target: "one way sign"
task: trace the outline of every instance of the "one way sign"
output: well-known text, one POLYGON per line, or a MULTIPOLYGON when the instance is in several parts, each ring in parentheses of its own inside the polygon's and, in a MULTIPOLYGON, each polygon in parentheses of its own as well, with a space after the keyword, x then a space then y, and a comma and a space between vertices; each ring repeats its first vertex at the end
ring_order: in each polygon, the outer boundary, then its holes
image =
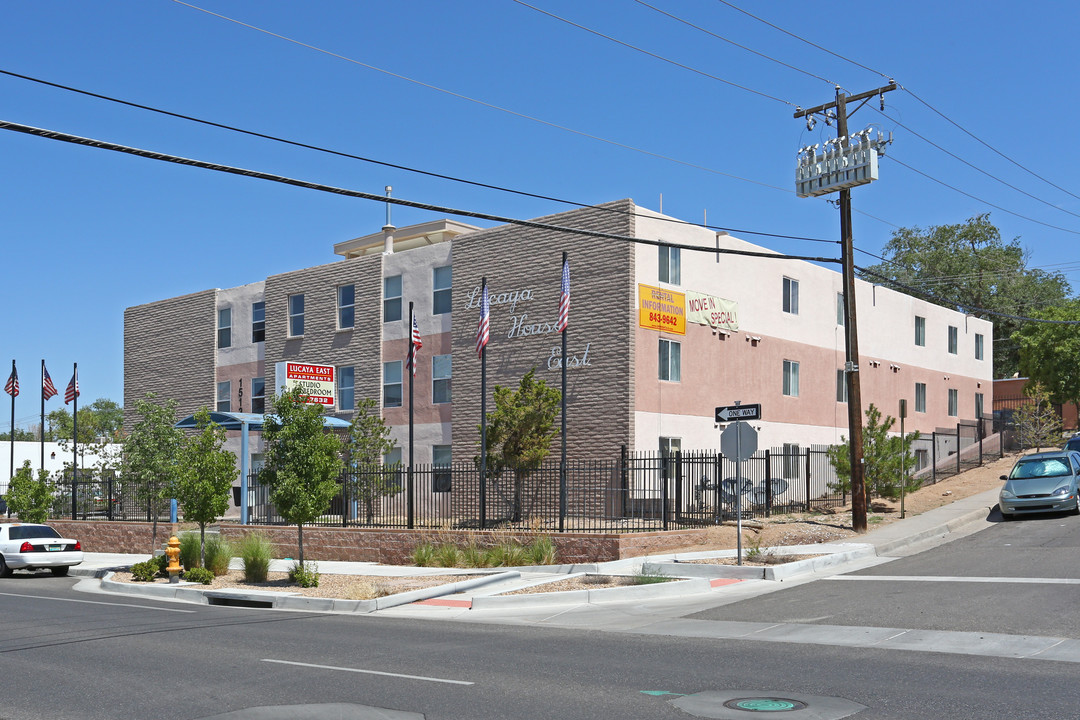
POLYGON ((737 405, 716 407, 715 412, 715 423, 726 423, 736 421, 757 420, 761 418, 761 404, 750 404, 748 405, 737 405))

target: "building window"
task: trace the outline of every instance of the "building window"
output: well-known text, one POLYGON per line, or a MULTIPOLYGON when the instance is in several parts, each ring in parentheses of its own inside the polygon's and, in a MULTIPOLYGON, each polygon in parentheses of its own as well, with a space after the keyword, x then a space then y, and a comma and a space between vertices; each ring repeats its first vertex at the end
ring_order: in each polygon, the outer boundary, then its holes
POLYGON ((783 281, 783 312, 795 315, 799 315, 799 285, 798 281, 784 276, 783 281))
POLYGON ((681 265, 680 248, 661 245, 658 247, 659 281, 670 284, 677 285, 681 285, 681 265))
POLYGON ((302 294, 290 295, 288 299, 289 325, 289 329, 288 333, 290 337, 299 337, 304 335, 304 314, 305 302, 303 293, 302 294))
POLYGON ((337 288, 338 320, 338 329, 344 330, 353 328, 355 324, 355 285, 344 285, 337 288))
POLYGON ((801 457, 802 457, 800 444, 783 443, 783 462, 782 477, 786 479, 798 479, 800 476, 801 457))
POLYGON ((432 445, 432 463, 433 467, 432 484, 432 492, 437 493, 452 492, 452 476, 451 471, 452 445, 432 445))
POLYGON ((786 396, 795 397, 799 397, 799 363, 794 361, 783 360, 783 381, 782 394, 786 396))
POLYGON ((948 389, 948 414, 950 417, 954 417, 958 416, 958 389, 948 389))
POLYGON ((958 354, 958 328, 954 326, 948 326, 948 352, 951 354, 958 354))
POLYGON ((915 412, 926 413, 926 383, 915 383, 915 412))
POLYGON ((915 316, 915 345, 924 347, 926 344, 926 321, 924 317, 919 316, 915 316))
POLYGON ((223 308, 218 310, 218 323, 217 338, 218 348, 229 348, 231 345, 231 308, 223 308))
POLYGON ((930 454, 928 449, 917 449, 914 451, 915 457, 915 471, 919 471, 929 466, 930 460, 930 454))
POLYGON ((664 479, 674 478, 676 474, 675 470, 676 456, 681 450, 681 439, 672 437, 659 437, 659 448, 662 460, 662 474, 664 479))
POLYGON ((452 355, 446 355, 434 355, 432 361, 432 402, 436 404, 451 403, 451 387, 452 355))
POLYGON ((251 380, 251 396, 250 400, 252 413, 265 413, 265 379, 262 377, 253 377, 251 380))
POLYGON ((219 412, 231 412, 231 381, 217 382, 217 387, 216 410, 219 412))
POLYGON ((848 400, 848 392, 845 371, 842 369, 837 369, 836 374, 836 401, 839 403, 846 403, 848 400))
POLYGON ((338 409, 341 411, 351 411, 355 409, 355 391, 354 366, 345 366, 337 368, 338 380, 338 409))
POLYGON ((383 406, 387 408, 396 407, 401 407, 403 395, 402 388, 402 361, 397 361, 383 362, 383 406))
POLYGON ((435 267, 433 273, 433 296, 432 315, 451 313, 452 308, 452 271, 451 266, 435 267))
POLYGON ((984 360, 984 335, 976 333, 975 336, 975 360, 984 360))
POLYGON ((983 418, 984 410, 984 393, 975 393, 975 419, 980 422, 983 418))
POLYGON ((383 322, 389 322, 402 321, 402 275, 396 275, 384 278, 383 305, 383 322))
POLYGON ((401 490, 403 486, 403 477, 405 470, 403 466, 402 453, 402 447, 396 446, 383 456, 383 465, 384 471, 389 471, 384 474, 385 489, 387 494, 393 494, 401 490))
POLYGON ((396 466, 400 466, 402 463, 402 447, 396 446, 383 456, 383 465, 387 468, 392 468, 396 466))
POLYGON ((837 293, 836 308, 837 319, 836 320, 838 326, 845 326, 845 312, 844 293, 837 293))
POLYGON ((681 382, 681 343, 661 338, 659 341, 659 379, 672 382, 681 382))
POLYGON ((257 302, 252 304, 252 343, 265 341, 265 302, 257 302))

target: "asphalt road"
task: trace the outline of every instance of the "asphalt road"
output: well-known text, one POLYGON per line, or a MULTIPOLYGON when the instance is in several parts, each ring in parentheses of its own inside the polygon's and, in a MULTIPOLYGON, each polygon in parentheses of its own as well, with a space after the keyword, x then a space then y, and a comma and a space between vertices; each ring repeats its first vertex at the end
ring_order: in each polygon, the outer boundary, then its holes
MULTIPOLYGON (((1077 663, 974 655, 656 634, 254 610, 162 602, 72 591, 76 580, 19 574, 0 582, 0 675, 0 716, 3 720, 89 718, 203 718, 256 706, 337 704, 314 709, 310 717, 366 720, 408 718, 476 720, 526 718, 690 718, 672 703, 685 694, 738 690, 837 697, 867 706, 856 718, 1080 718, 1077 663), (385 708, 411 716, 357 708, 385 708)), ((1080 518, 1050 517, 998 525, 930 551, 852 573, 865 580, 821 580, 694 613, 689 620, 791 622, 858 627, 904 627, 1080 637, 1075 615, 1077 584, 972 582, 972 578, 1078 579, 1074 548, 1080 540, 1080 518)), ((802 711, 777 714, 795 720, 802 711)))

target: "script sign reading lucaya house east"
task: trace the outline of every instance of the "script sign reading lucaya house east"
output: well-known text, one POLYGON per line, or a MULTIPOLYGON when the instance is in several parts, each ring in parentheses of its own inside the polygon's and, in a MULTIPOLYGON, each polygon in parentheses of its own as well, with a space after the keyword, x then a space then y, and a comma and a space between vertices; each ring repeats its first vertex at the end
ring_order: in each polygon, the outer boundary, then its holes
POLYGON ((330 366, 291 362, 275 363, 276 375, 279 385, 283 385, 286 390, 300 388, 304 394, 306 403, 330 406, 335 406, 335 366, 330 366))

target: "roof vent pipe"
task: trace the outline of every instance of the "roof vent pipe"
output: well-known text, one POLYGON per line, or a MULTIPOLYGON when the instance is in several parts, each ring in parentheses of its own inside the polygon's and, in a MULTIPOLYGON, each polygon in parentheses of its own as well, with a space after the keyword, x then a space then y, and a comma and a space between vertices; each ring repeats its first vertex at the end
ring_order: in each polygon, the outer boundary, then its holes
MULTIPOLYGON (((384 254, 393 254, 393 245, 394 239, 393 232, 395 229, 391 222, 391 203, 386 202, 386 222, 382 229, 384 234, 384 254)), ((385 188, 386 195, 388 198, 391 196, 392 188, 389 184, 385 188)))

